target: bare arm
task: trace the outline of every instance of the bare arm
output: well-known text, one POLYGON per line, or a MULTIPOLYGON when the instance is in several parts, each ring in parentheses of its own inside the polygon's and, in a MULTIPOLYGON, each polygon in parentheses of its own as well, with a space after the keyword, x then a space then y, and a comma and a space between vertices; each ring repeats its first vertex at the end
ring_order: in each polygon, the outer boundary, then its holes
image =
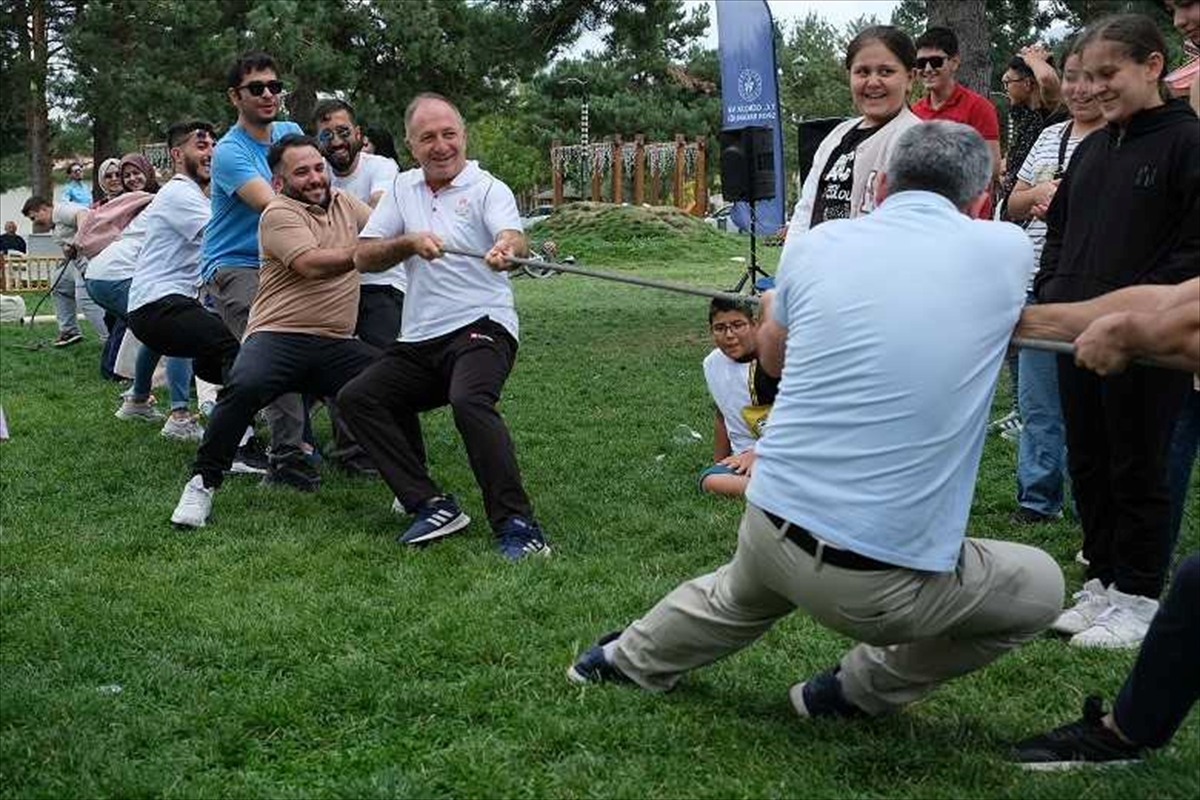
POLYGON ((268 182, 261 178, 252 178, 241 185, 236 192, 240 199, 257 212, 261 212, 276 195, 268 182))
POLYGON ((1177 308, 1200 303, 1200 277, 1177 285, 1140 285, 1128 287, 1083 302, 1038 304, 1024 308, 1014 334, 1020 337, 1073 341, 1091 324, 1103 316, 1124 312, 1159 314, 1177 308))
POLYGON ((442 241, 436 235, 428 233, 416 233, 397 237, 383 238, 360 239, 353 253, 353 265, 361 272, 377 272, 384 271, 413 255, 417 255, 427 260, 432 260, 442 255, 442 241))
POLYGON ((769 291, 762 296, 762 316, 757 335, 757 356, 759 364, 769 376, 780 377, 786 353, 787 329, 776 321, 771 313, 775 292, 769 291))
POLYGON ((1077 364, 1105 375, 1123 371, 1134 357, 1148 358, 1159 365, 1200 374, 1200 296, 1191 303, 1177 306, 1165 312, 1144 312, 1134 311, 1118 312, 1101 317, 1087 327, 1075 341, 1077 364))
POLYGON ((714 420, 714 445, 713 458, 714 462, 719 462, 732 454, 732 448, 723 414, 716 408, 714 420))
POLYGON ((318 279, 334 277, 355 270, 354 256, 355 246, 337 248, 319 248, 310 250, 296 257, 290 264, 290 268, 305 278, 318 279))
POLYGON ((506 229, 499 232, 492 247, 485 256, 485 261, 491 269, 498 271, 509 271, 518 266, 507 259, 511 256, 526 258, 529 253, 528 242, 523 232, 513 229, 506 229))
POLYGON ((1018 180, 1008 200, 1007 211, 1009 218, 1013 220, 1024 220, 1036 215, 1032 212, 1036 206, 1048 206, 1057 188, 1058 181, 1047 181, 1034 185, 1029 184, 1023 180, 1018 180))
POLYGON ((1055 109, 1062 101, 1060 79, 1055 69, 1048 63, 1049 51, 1041 45, 1032 45, 1021 50, 1020 55, 1035 75, 1042 102, 1044 108, 1055 109))

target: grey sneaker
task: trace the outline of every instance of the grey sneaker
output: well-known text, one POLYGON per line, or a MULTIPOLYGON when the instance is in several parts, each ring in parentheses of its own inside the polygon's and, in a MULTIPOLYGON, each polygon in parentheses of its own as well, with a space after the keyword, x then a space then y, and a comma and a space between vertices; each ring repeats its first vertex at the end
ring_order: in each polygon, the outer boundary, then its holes
POLYGON ((180 417, 169 415, 161 431, 161 437, 181 441, 200 441, 204 434, 204 429, 192 416, 180 417))
POLYGON ((115 413, 116 418, 130 420, 138 419, 149 421, 160 421, 164 419, 164 414, 156 409, 150 401, 135 401, 129 398, 125 398, 120 407, 115 413))

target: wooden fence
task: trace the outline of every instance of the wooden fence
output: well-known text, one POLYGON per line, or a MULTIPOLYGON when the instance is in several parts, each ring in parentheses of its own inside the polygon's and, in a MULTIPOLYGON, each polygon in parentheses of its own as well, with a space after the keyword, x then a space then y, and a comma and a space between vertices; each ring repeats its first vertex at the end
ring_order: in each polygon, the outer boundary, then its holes
POLYGON ((0 254, 0 291, 8 292, 45 290, 49 289, 55 271, 62 258, 41 256, 27 257, 17 253, 0 254))
POLYGON ((706 148, 706 138, 700 135, 690 144, 682 134, 677 134, 672 142, 646 143, 639 133, 631 143, 625 142, 619 134, 609 141, 587 145, 563 145, 558 139, 553 142, 550 154, 553 182, 553 205, 561 205, 564 199, 564 181, 569 174, 576 182, 582 194, 584 186, 590 184, 590 200, 604 201, 604 189, 609 189, 607 201, 619 204, 625 202, 627 175, 630 186, 630 200, 635 205, 660 203, 669 190, 674 206, 699 216, 705 216, 708 207, 706 148), (689 172, 692 178, 692 198, 688 197, 685 188, 689 172))

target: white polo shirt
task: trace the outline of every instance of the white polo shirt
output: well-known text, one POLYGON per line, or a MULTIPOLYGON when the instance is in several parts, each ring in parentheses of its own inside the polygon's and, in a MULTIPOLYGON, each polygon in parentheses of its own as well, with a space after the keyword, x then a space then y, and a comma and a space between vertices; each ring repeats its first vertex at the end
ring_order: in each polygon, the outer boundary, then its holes
MULTIPOLYGON (((418 168, 400 174, 381 198, 360 238, 389 238, 409 233, 430 232, 440 236, 445 247, 487 253, 502 230, 523 231, 513 192, 502 182, 470 160, 450 184, 434 193, 425 181, 423 171, 418 168)), ((400 341, 421 342, 449 333, 485 316, 500 324, 514 337, 518 338, 518 320, 507 273, 493 271, 480 259, 448 254, 432 263, 414 255, 406 260, 407 291, 400 341)))
MULTIPOLYGON (((399 173, 398 165, 392 159, 360 151, 355 169, 349 175, 339 176, 327 162, 331 187, 347 192, 365 203, 370 203, 370 196, 376 192, 386 191, 399 173)), ((385 271, 372 273, 360 273, 361 285, 382 285, 391 286, 402 292, 406 289, 404 265, 400 263, 385 271)))
POLYGON ((131 312, 140 307, 172 294, 195 298, 201 285, 200 259, 203 234, 211 213, 210 200, 195 182, 183 174, 175 174, 140 215, 145 222, 146 230, 131 283, 127 311, 131 312))

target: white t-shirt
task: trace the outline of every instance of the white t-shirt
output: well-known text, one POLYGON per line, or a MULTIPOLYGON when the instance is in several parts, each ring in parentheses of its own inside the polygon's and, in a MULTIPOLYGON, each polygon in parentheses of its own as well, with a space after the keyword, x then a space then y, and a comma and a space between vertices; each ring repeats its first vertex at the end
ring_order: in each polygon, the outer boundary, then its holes
MULTIPOLYGON (((488 252, 501 230, 523 230, 513 192, 501 181, 479 167, 476 161, 469 161, 452 183, 435 193, 426 184, 422 170, 418 168, 400 174, 383 195, 360 238, 389 238, 408 233, 430 232, 440 236, 445 247, 480 253, 488 252)), ((449 333, 485 316, 503 326, 514 338, 518 338, 518 320, 507 273, 493 271, 481 259, 449 254, 430 263, 415 255, 406 260, 407 291, 400 341, 421 342, 449 333)))
MULTIPOLYGON (((1024 181, 1032 186, 1053 179, 1056 173, 1063 132, 1070 121, 1066 121, 1046 127, 1042 130, 1017 174, 1018 179, 1024 181)), ((1047 228, 1043 221, 1035 219, 1024 229, 1034 246, 1034 257, 1035 273, 1039 265, 1047 228)), ((1072 133, 1067 140, 1062 166, 1064 171, 1076 147, 1083 138, 1072 133)))
MULTIPOLYGON (((345 176, 339 176, 333 170, 332 166, 328 165, 327 173, 330 177, 331 187, 347 192, 365 203, 370 203, 370 196, 376 192, 386 191, 399 172, 396 162, 392 159, 360 151, 356 167, 353 172, 345 176)), ((385 285, 392 286, 403 293, 406 283, 403 263, 382 272, 360 274, 362 285, 385 285)))
POLYGON ((751 394, 751 362, 740 363, 728 357, 716 347, 703 361, 703 368, 708 390, 724 420, 733 453, 738 454, 754 448, 766 418, 765 412, 769 405, 758 402, 751 394), (747 416, 756 421, 758 432, 751 429, 747 416))
POLYGON ((121 236, 88 261, 85 277, 90 280, 119 281, 131 278, 134 273, 140 251, 143 245, 146 228, 146 216, 143 209, 123 230, 121 236))
POLYGON ((185 175, 175 174, 156 195, 139 217, 145 221, 146 231, 131 283, 127 311, 131 312, 142 306, 172 294, 196 298, 201 284, 200 256, 203 233, 211 213, 210 200, 195 182, 185 175))

